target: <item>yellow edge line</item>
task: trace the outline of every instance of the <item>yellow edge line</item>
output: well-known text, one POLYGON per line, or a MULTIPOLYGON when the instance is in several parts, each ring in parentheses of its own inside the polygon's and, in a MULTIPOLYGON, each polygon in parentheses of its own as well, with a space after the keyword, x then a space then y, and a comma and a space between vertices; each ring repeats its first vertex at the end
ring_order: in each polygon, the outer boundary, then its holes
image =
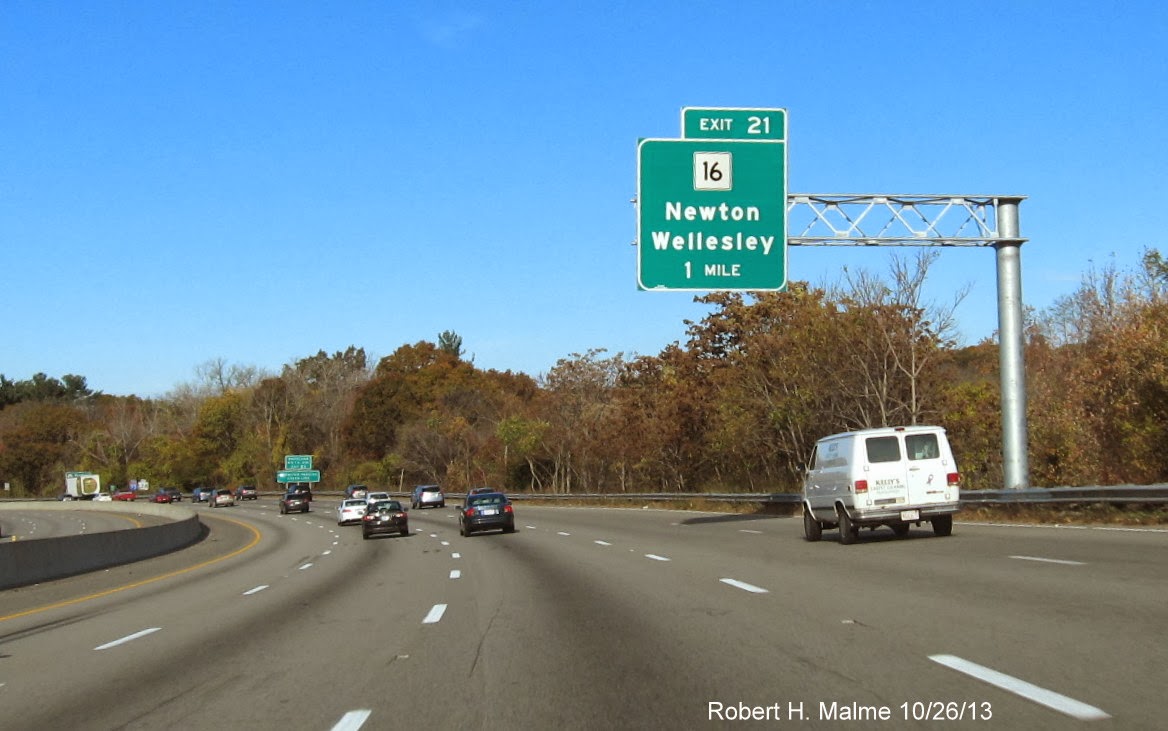
POLYGON ((100 592, 35 608, 4 616, 0 616, 0 622, 31 615, 38 613, 81 603, 139 587, 194 571, 234 557, 254 548, 260 541, 262 537, 260 531, 253 526, 234 519, 216 516, 219 519, 234 523, 251 531, 254 537, 247 545, 229 554, 188 567, 100 592))

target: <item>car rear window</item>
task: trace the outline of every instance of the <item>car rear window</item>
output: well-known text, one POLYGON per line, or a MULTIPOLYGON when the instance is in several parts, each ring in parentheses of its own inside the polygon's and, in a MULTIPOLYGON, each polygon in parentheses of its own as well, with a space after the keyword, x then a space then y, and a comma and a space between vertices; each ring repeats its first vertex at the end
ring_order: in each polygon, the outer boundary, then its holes
POLYGON ((472 497, 469 501, 469 504, 474 505, 496 505, 503 504, 505 498, 501 495, 485 495, 472 497))
POLYGON ((423 488, 423 492, 432 493, 436 493, 441 492, 441 488, 436 486, 428 487, 423 488))
POLYGON ((375 504, 374 509, 378 512, 401 512, 402 508, 400 503, 396 501, 383 501, 375 504))

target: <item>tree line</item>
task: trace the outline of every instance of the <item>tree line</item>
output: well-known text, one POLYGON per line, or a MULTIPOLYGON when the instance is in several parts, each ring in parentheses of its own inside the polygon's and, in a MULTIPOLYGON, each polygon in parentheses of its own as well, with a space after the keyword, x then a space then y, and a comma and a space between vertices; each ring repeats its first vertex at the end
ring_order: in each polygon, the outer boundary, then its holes
MULTIPOLYGON (((312 355, 287 364, 278 375, 214 359, 196 369, 197 380, 156 399, 94 393, 77 374, 12 381, 0 375, 0 479, 21 495, 59 494, 65 470, 97 471, 108 486, 136 479, 185 488, 250 484, 272 490, 285 454, 312 454, 325 490, 359 482, 394 489, 435 482, 455 491, 486 484, 508 490, 556 493, 794 491, 815 439, 838 431, 883 425, 934 423, 947 427, 967 489, 1002 487, 1001 426, 997 344, 991 339, 972 346, 957 346, 953 314, 965 291, 943 304, 924 301, 924 286, 935 250, 910 258, 894 257, 887 275, 845 272, 839 283, 823 287, 795 281, 785 293, 713 293, 697 298, 710 309, 700 321, 685 321, 685 337, 654 355, 625 356, 598 349, 567 355, 541 376, 479 368, 463 354, 461 336, 447 330, 434 341, 405 344, 373 364, 362 347, 312 355)), ((1168 324, 1164 295, 1168 268, 1158 251, 1149 250, 1131 271, 1112 266, 1087 272, 1077 290, 1043 312, 1026 312, 1025 344, 1031 483, 1037 486, 1155 483, 1168 473, 1168 324)))

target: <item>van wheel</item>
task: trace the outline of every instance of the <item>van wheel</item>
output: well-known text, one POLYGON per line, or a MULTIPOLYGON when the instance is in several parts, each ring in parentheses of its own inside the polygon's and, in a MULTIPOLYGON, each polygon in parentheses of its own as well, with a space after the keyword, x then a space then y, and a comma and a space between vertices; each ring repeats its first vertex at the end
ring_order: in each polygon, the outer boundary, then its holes
POLYGON ((858 539, 858 529, 853 525, 851 520, 845 509, 838 508, 839 519, 838 523, 839 527, 840 541, 841 545, 853 545, 858 539))
POLYGON ((942 537, 946 537, 952 535, 953 522, 952 515, 944 515, 933 518, 931 521, 935 535, 942 537))
POLYGON ((910 525, 905 522, 890 523, 890 526, 897 537, 903 538, 907 536, 910 530, 910 525))
POLYGON ((805 539, 810 542, 820 541, 822 534, 822 528, 818 521, 814 519, 810 511, 804 506, 803 518, 805 534, 805 539))

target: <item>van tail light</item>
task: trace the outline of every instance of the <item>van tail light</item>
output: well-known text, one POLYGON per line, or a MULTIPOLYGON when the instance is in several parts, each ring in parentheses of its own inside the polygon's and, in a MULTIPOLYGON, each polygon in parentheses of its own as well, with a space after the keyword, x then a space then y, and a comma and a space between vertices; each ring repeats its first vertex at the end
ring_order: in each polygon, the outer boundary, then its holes
POLYGON ((866 480, 857 480, 854 484, 854 491, 857 493, 866 493, 868 490, 868 484, 866 480))
POLYGON ((960 474, 957 472, 947 473, 947 482, 948 486, 958 486, 960 483, 960 474))

